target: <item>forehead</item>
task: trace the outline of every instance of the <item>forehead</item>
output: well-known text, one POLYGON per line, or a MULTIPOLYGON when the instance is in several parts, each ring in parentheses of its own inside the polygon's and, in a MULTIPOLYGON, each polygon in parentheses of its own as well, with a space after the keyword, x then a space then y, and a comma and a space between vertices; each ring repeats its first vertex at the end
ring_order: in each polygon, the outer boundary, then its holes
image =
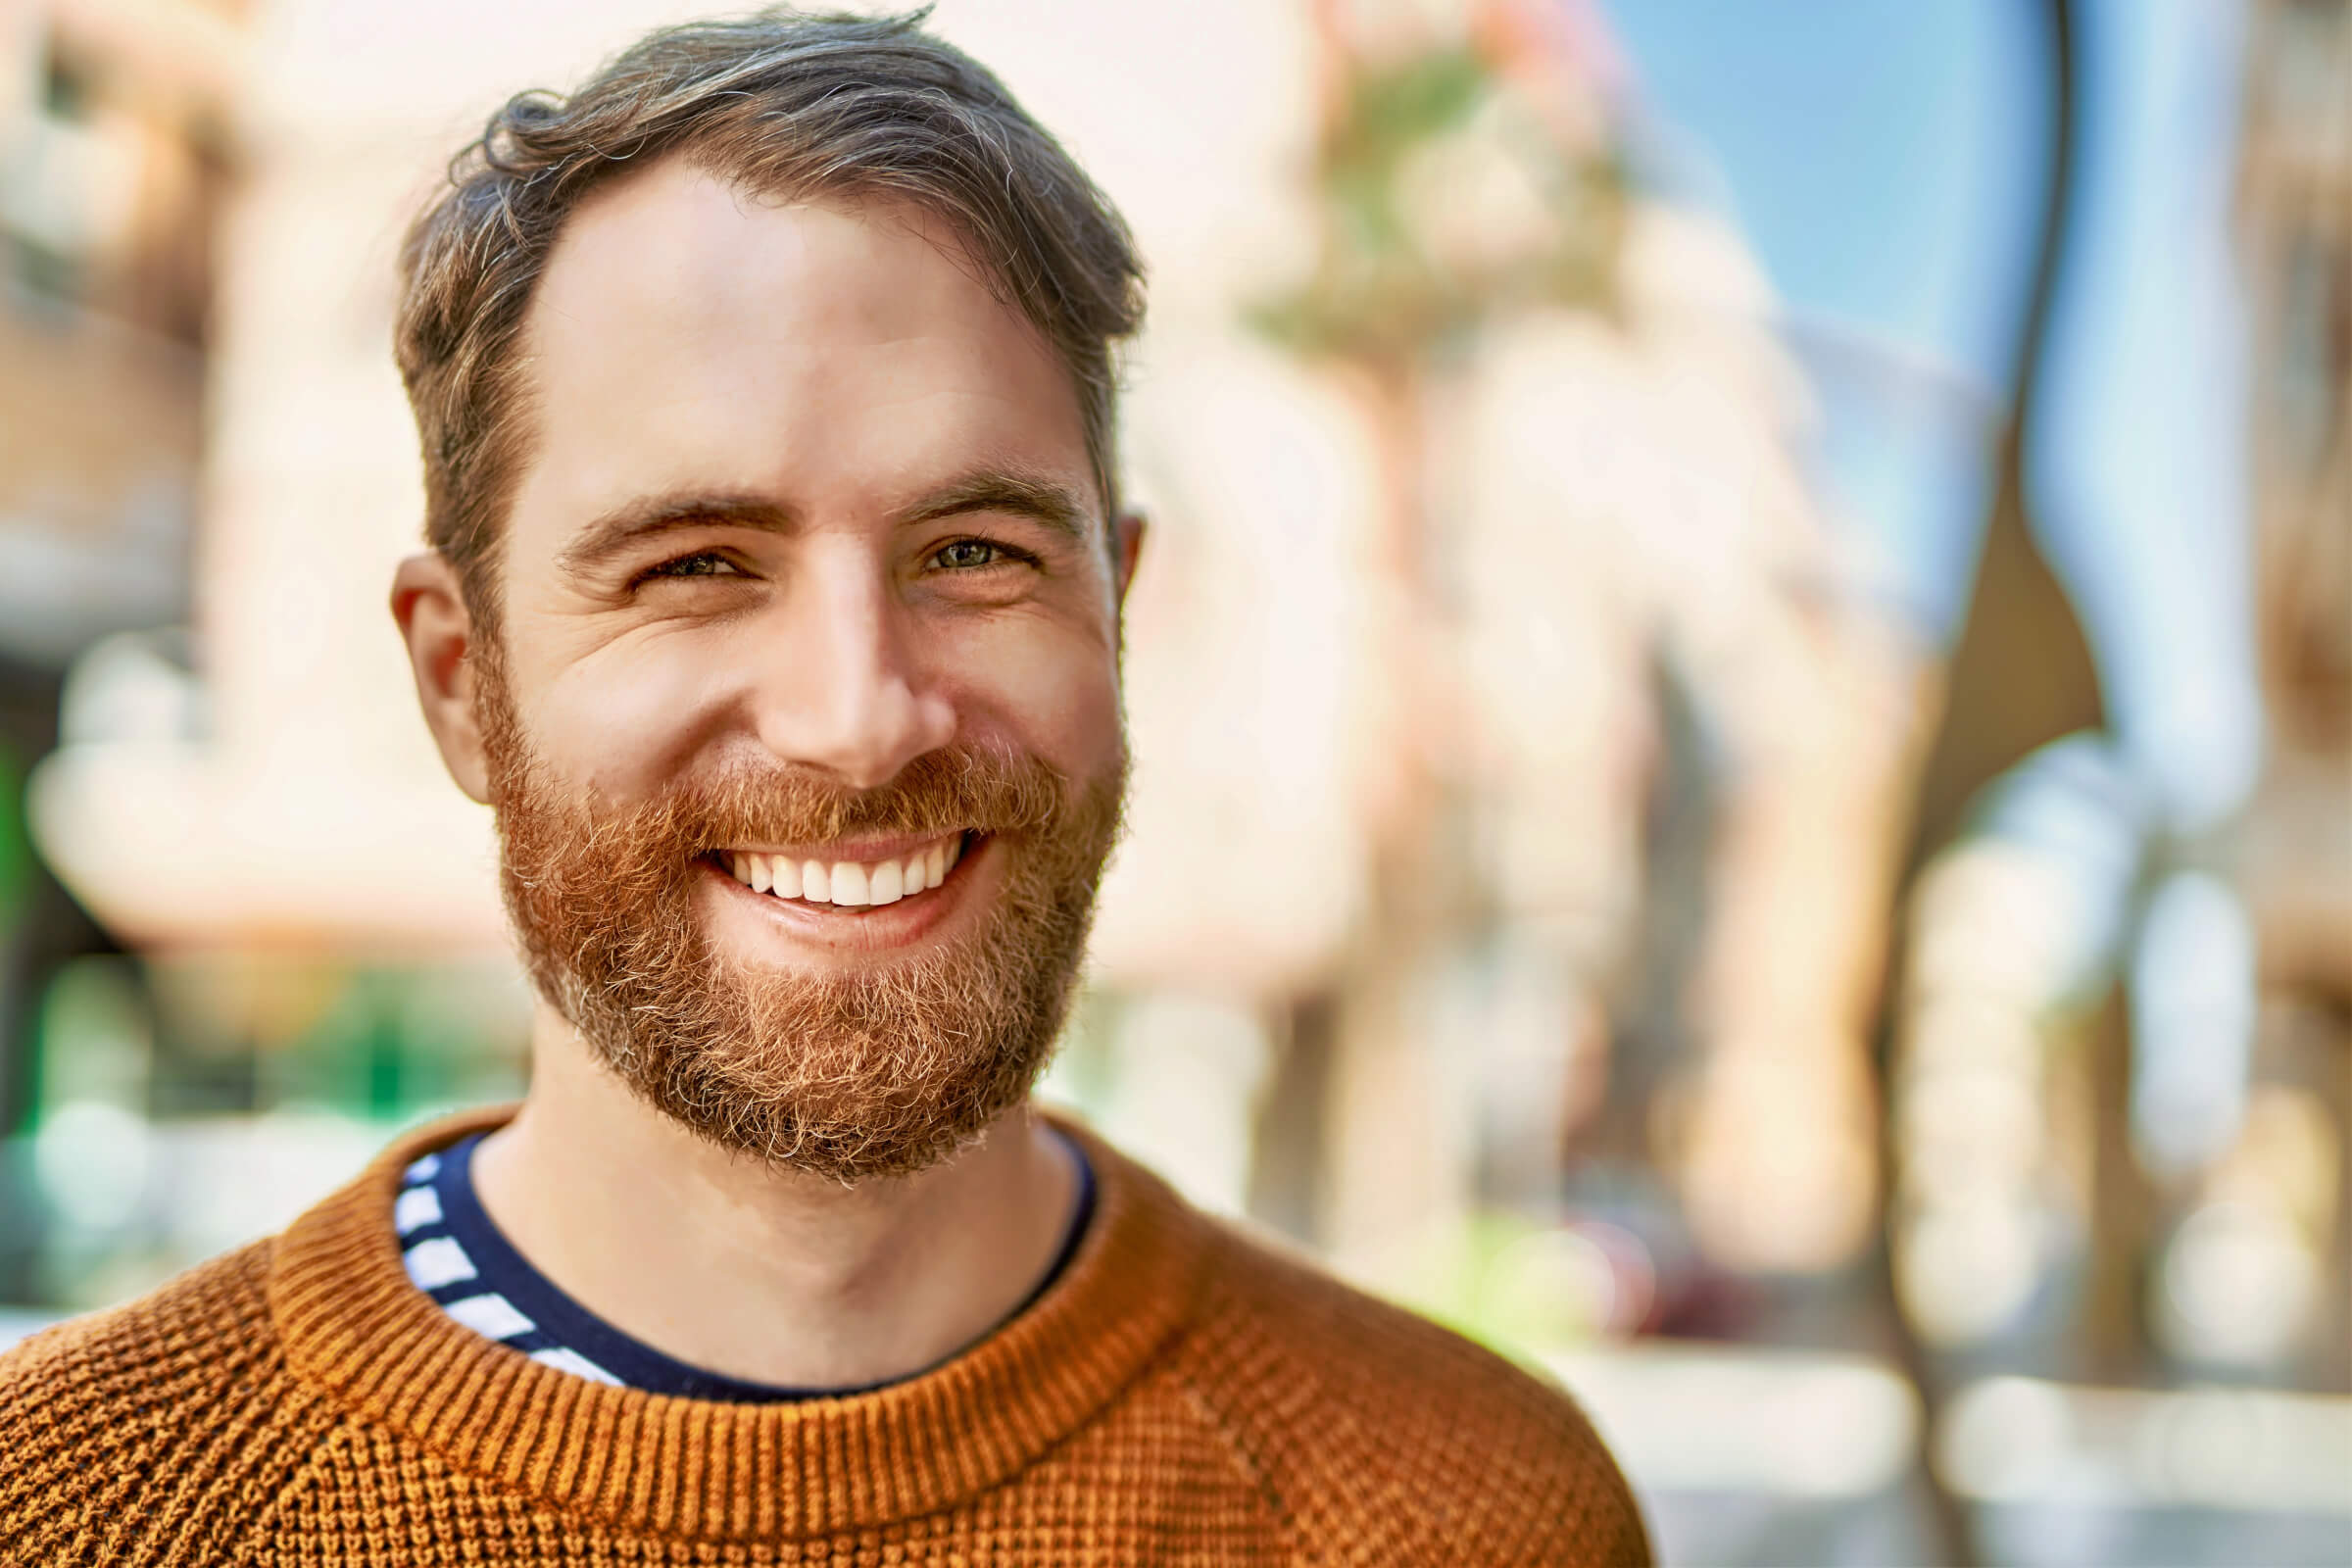
POLYGON ((532 448, 518 480, 513 522, 516 559, 616 505, 670 491, 761 494, 802 514, 848 517, 888 510, 895 502, 986 465, 1058 475, 1083 494, 1093 491, 1074 381, 1033 325, 986 287, 979 268, 939 220, 901 203, 782 202, 754 196, 674 158, 600 191, 573 214, 545 268, 524 329, 532 448))

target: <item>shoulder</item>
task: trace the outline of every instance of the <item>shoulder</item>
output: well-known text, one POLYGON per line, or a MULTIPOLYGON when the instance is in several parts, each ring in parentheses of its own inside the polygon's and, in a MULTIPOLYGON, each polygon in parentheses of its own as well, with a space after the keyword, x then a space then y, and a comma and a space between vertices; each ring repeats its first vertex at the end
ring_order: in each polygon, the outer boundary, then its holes
POLYGON ((275 1346, 266 1297, 271 1243, 260 1242, 197 1266, 130 1303, 65 1321, 32 1336, 0 1356, 0 1430, 22 1430, 31 1422, 65 1440, 81 1416, 100 1417, 124 1400, 148 1416, 161 1416, 192 1401, 209 1401, 270 1360, 275 1346))
POLYGON ((108 1543, 130 1558, 161 1545, 152 1531, 169 1528, 182 1540, 238 1527, 237 1512, 276 1490, 324 1423, 310 1400, 291 1396, 270 1320, 267 1285, 271 1244, 264 1241, 197 1266, 136 1301, 51 1327, 0 1356, 0 1560, 49 1561, 48 1552, 108 1543))
POLYGON ((1295 1529, 1307 1539, 1355 1539, 1382 1559, 1410 1562, 1495 1561, 1536 1564, 1646 1564, 1650 1558, 1641 1515, 1618 1466, 1567 1393, 1443 1327, 1347 1286, 1303 1258, 1232 1229, 1224 1229, 1198 1334, 1189 1336, 1182 1360, 1193 1396, 1217 1422, 1295 1529))

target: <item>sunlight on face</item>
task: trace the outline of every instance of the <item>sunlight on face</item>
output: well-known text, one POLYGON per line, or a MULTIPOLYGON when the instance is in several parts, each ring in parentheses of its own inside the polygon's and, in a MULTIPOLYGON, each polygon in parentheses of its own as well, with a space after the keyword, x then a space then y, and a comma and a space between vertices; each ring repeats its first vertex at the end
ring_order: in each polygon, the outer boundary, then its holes
POLYGON ((500 564, 504 610, 486 686, 510 900, 542 988, 642 1093, 721 1141, 850 1176, 934 1157, 1025 1093, 1059 1022, 1122 792, 1115 573, 1071 377, 1024 318, 996 299, 945 229, 905 208, 763 203, 675 161, 656 167, 584 205, 553 255, 527 324, 535 447, 521 475, 500 564), (794 1060, 823 1061, 824 1105, 795 1073, 794 1060))

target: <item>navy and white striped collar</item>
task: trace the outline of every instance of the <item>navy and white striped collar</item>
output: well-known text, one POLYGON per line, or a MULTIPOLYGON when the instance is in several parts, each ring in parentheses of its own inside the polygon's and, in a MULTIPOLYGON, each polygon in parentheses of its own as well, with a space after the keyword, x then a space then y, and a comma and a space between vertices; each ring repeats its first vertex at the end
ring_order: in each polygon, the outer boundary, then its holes
MULTIPOLYGON (((594 1314, 553 1284, 514 1248, 479 1203, 471 1178, 471 1157, 483 1134, 476 1133, 409 1164, 394 1205, 394 1221, 409 1278, 457 1322, 547 1365, 599 1382, 681 1396, 736 1402, 774 1402, 865 1394, 888 1384, 823 1389, 785 1388, 750 1382, 692 1366, 632 1338, 594 1314)), ((1039 1284, 1007 1319, 1018 1316, 1054 1283, 1078 1250, 1096 1206, 1096 1180, 1090 1161, 1074 1140, 1065 1140, 1078 1162, 1080 1189, 1071 1225, 1055 1257, 1039 1284)))

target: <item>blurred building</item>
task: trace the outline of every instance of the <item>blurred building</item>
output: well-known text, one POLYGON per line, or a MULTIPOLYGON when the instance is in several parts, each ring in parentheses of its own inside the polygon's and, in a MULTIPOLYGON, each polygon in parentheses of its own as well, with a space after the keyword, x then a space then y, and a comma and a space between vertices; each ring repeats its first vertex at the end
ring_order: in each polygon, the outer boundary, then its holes
POLYGON ((2257 579, 2272 748, 2249 858, 2263 945, 2278 984, 2352 1006, 2352 16, 2344 4, 2266 0, 2257 10, 2240 202, 2255 330, 2254 430, 2257 579))
POLYGON ((2239 204, 2253 340, 2251 388, 2253 548, 2269 748, 2263 774, 2229 870, 2244 894, 2261 966, 2249 1125, 2171 1243, 2172 1278, 2191 1281, 2196 1264, 2228 1269, 2223 1253, 2275 1259, 2233 1290, 2170 1303, 2158 1325, 2180 1349, 2259 1360, 2268 1341, 2284 1350, 2300 1325, 2331 1384, 2352 1378, 2352 7, 2339 0, 2265 0, 2252 11, 2239 204), (2251 1296, 2287 1303, 2309 1293, 2306 1324, 2285 1313, 2274 1334, 2232 1332, 2251 1296))
MULTIPOLYGON (((169 669, 184 662, 188 550, 201 474, 214 289, 213 248, 236 164, 232 129, 248 22, 236 0, 119 4, 109 0, 30 0, 0 12, 0 1135, 22 1126, 38 1100, 37 1018, 54 976, 79 955, 113 949, 114 936, 91 923, 28 848, 22 799, 28 769, 58 743, 62 691, 71 662, 104 638, 126 632, 142 639, 132 659, 169 669)), ((31 1225, 0 1183, 0 1292, 20 1293, 31 1225)))
POLYGON ((5 308, 0 316, 0 656, 55 669, 103 632, 174 620, 185 614, 184 550, 200 459, 205 361, 213 305, 213 246, 233 170, 230 127, 243 41, 242 5, 178 0, 155 6, 62 0, 12 7, 0 44, 0 234, 7 244, 5 308))

